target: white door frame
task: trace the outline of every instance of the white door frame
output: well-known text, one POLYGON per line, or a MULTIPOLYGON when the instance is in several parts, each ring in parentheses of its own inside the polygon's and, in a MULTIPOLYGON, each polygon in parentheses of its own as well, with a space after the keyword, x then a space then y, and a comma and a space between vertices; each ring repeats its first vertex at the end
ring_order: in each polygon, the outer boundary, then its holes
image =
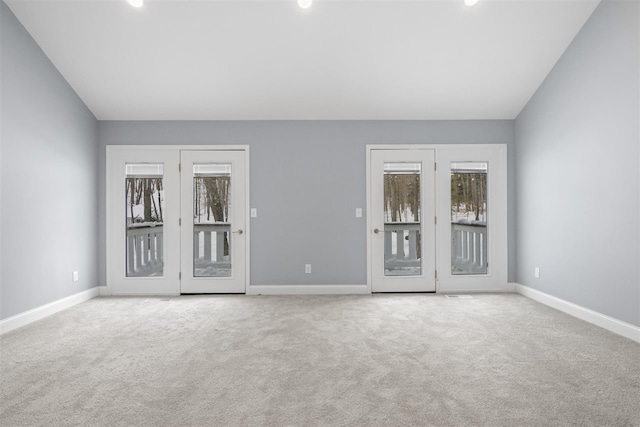
MULTIPOLYGON (((175 166, 175 173, 179 175, 179 165, 180 151, 243 151, 245 155, 245 213, 246 217, 245 230, 245 292, 249 289, 251 281, 250 274, 250 217, 249 213, 250 201, 250 151, 248 145, 121 145, 107 145, 106 150, 106 260, 106 288, 101 291, 101 295, 117 295, 121 294, 134 295, 180 295, 180 282, 178 278, 179 269, 171 273, 176 275, 176 281, 158 291, 147 292, 136 288, 131 292, 122 292, 118 286, 114 286, 115 281, 124 278, 124 269, 119 268, 113 258, 113 245, 123 244, 124 240, 119 238, 124 236, 123 231, 119 225, 117 216, 123 214, 115 212, 110 200, 114 197, 120 197, 122 189, 111 176, 110 172, 113 168, 115 163, 138 151, 148 151, 149 153, 161 151, 175 151, 178 161, 175 166)), ((180 258, 177 263, 180 265, 180 258)))
MULTIPOLYGON (((469 153, 469 160, 477 160, 483 155, 492 155, 491 159, 482 157, 485 160, 496 162, 498 167, 491 167, 493 184, 489 190, 492 194, 489 202, 499 210, 499 217, 491 220, 491 272, 488 278, 473 275, 456 277, 453 284, 444 281, 443 273, 449 280, 450 272, 442 270, 450 259, 450 244, 443 244, 441 240, 449 241, 450 225, 449 220, 439 220, 436 229, 436 262, 439 277, 436 283, 436 293, 459 292, 509 292, 508 282, 507 215, 507 144, 379 144, 381 145, 366 145, 366 200, 367 212, 366 221, 367 231, 366 235, 367 251, 367 292, 372 293, 372 230, 374 226, 371 214, 371 150, 418 150, 431 149, 435 150, 435 157, 439 172, 436 175, 436 203, 437 215, 441 216, 444 208, 442 205, 444 196, 450 195, 449 179, 444 183, 443 178, 446 167, 443 163, 450 157, 451 153, 460 153, 463 158, 465 153, 469 153), (442 189, 446 185, 446 195, 442 189)), ((462 157, 456 160, 463 161, 462 157)), ((488 215, 493 215, 491 210, 488 215)), ((447 204, 446 209, 451 208, 447 204)))

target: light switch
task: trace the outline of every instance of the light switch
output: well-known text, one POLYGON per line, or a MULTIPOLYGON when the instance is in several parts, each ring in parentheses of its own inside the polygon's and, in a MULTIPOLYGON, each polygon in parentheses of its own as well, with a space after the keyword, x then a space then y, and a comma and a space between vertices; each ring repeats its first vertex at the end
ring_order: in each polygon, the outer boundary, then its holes
POLYGON ((356 208, 356 214, 355 212, 356 217, 361 218, 362 216, 362 208, 356 208))
POLYGON ((250 216, 253 218, 257 217, 257 208, 251 208, 250 212, 250 216))

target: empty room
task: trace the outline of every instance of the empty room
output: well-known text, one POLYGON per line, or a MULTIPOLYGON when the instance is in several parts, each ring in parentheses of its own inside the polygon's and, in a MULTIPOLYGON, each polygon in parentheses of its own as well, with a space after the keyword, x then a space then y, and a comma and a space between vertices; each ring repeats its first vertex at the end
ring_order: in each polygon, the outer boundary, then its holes
POLYGON ((0 426, 640 426, 640 2, 633 0, 0 0, 0 426))

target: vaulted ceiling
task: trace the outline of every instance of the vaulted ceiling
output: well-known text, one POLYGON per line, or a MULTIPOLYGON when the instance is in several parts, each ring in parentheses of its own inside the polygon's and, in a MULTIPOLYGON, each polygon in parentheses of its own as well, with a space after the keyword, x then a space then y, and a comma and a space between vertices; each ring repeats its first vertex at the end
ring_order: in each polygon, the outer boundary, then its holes
POLYGON ((91 111, 101 120, 222 120, 341 119, 364 120, 393 119, 512 119, 518 115, 598 4, 599 0, 483 0, 469 8, 460 0, 389 1, 371 0, 315 0, 310 9, 300 9, 294 0, 200 0, 147 0, 141 9, 133 8, 124 0, 6 0, 7 4, 91 111))

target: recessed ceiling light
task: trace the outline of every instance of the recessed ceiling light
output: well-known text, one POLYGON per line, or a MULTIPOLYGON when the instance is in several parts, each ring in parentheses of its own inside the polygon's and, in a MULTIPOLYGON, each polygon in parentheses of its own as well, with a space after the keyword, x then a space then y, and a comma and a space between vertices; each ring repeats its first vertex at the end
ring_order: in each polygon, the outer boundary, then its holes
POLYGON ((476 4, 480 0, 464 0, 465 5, 470 6, 472 6, 476 4))
POLYGON ((144 3, 144 0, 127 0, 128 3, 132 6, 138 8, 142 7, 144 3))
POLYGON ((303 9, 307 9, 312 5, 312 1, 314 0, 297 0, 299 7, 303 9))

